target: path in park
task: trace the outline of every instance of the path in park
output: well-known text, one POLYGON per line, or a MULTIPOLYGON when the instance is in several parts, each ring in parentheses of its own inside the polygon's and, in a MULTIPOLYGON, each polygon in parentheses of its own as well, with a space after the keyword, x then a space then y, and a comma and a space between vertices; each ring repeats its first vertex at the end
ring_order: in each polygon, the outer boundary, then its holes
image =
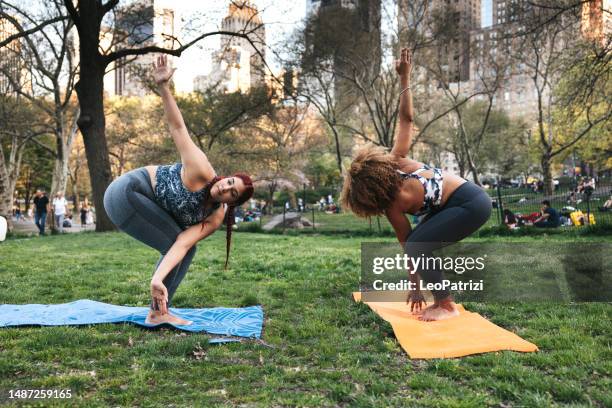
POLYGON ((301 213, 292 212, 288 212, 283 214, 279 214, 275 216, 263 226, 263 231, 270 231, 276 227, 283 226, 291 228, 297 228, 312 227, 312 223, 306 218, 302 217, 301 213))
MULTIPOLYGON (((31 233, 38 234, 38 229, 32 220, 21 220, 17 221, 13 220, 14 231, 18 233, 31 233)), ((80 223, 73 223, 73 226, 69 228, 63 228, 64 232, 72 233, 76 233, 86 231, 91 231, 95 230, 95 224, 89 224, 83 227, 82 228, 80 223)), ((49 228, 45 228, 45 234, 50 234, 49 228)))

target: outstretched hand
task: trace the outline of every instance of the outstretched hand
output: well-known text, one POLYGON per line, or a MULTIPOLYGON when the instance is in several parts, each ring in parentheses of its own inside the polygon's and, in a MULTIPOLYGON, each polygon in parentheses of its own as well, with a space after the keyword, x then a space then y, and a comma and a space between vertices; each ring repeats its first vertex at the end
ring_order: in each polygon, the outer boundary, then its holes
POLYGON ((152 74, 154 82, 158 85, 168 82, 177 68, 171 68, 167 61, 167 56, 162 54, 163 55, 158 56, 156 62, 153 62, 153 70, 152 74))
POLYGON ((396 72, 401 76, 410 76, 412 69, 412 57, 410 49, 406 48, 402 48, 401 51, 399 60, 396 60, 396 66, 395 64, 396 72))
POLYGON ((154 279, 151 282, 151 294, 153 302, 153 309, 160 311, 162 315, 167 314, 168 312, 167 303, 168 305, 168 293, 166 288, 162 281, 154 279))

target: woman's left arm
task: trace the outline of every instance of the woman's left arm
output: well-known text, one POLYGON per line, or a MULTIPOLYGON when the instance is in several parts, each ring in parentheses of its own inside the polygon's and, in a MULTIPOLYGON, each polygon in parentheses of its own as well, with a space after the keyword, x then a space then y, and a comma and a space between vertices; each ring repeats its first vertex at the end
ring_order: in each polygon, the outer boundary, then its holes
POLYGON ((169 127, 170 133, 179 153, 182 162, 186 169, 193 169, 204 176, 205 179, 210 180, 215 176, 215 172, 206 155, 193 141, 188 132, 182 116, 175 99, 169 87, 169 82, 175 70, 169 66, 166 55, 163 55, 157 58, 157 62, 154 66, 152 74, 155 82, 158 86, 159 93, 161 97, 165 116, 169 127))
POLYGON ((400 78, 401 89, 399 111, 399 127, 391 153, 400 157, 405 157, 408 153, 410 148, 413 135, 413 124, 414 118, 412 97, 410 81, 410 77, 412 68, 412 59, 410 50, 404 47, 401 51, 400 60, 396 62, 396 70, 400 78))

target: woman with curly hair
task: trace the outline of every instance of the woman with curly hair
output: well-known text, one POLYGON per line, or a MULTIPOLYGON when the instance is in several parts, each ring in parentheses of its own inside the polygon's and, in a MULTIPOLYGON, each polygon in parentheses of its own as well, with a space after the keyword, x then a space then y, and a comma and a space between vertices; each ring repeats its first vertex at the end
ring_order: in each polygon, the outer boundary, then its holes
MULTIPOLYGON (((391 151, 369 144, 357 151, 345 177, 341 199, 344 206, 361 218, 384 214, 394 228, 397 238, 409 256, 431 256, 431 251, 453 242, 459 241, 473 233, 489 219, 492 206, 489 196, 477 185, 458 176, 407 157, 413 134, 413 111, 410 81, 412 62, 410 51, 405 48, 401 50, 400 60, 396 62, 396 70, 400 78, 401 87, 399 113, 399 130, 391 151), (417 227, 413 230, 405 214, 411 214, 423 217, 417 227), (423 253, 423 248, 427 248, 427 253, 423 253)), ((421 277, 428 284, 442 284, 443 271, 435 269, 421 270, 410 273, 410 280, 415 284, 417 289, 409 293, 410 310, 421 314, 420 319, 426 321, 447 319, 459 315, 449 290, 432 290, 434 304, 422 310, 424 302, 418 283, 421 277)))
POLYGON ((212 234, 225 222, 226 226, 226 268, 230 249, 232 225, 234 221, 234 208, 241 205, 251 198, 254 189, 250 176, 239 172, 227 177, 218 177, 207 157, 190 138, 181 114, 170 90, 168 83, 174 72, 167 63, 166 56, 159 56, 153 67, 153 78, 158 86, 171 135, 182 162, 169 165, 147 166, 128 172, 112 182, 105 192, 104 206, 112 222, 121 230, 160 252, 161 256, 150 284, 151 306, 146 322, 150 324, 168 323, 183 325, 192 323, 168 313, 168 308, 175 291, 185 275, 195 253, 196 243, 212 234))

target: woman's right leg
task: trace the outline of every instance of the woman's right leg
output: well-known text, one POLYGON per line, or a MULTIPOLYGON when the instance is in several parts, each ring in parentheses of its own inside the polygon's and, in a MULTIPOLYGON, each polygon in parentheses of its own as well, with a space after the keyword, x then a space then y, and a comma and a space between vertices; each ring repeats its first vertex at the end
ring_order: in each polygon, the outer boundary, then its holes
MULTIPOLYGON (((156 268, 176 240, 177 236, 182 230, 173 218, 155 202, 154 196, 147 171, 142 168, 127 173, 115 180, 108 188, 105 194, 104 201, 105 208, 111 220, 119 229, 160 252, 161 256, 156 268)), ((186 273, 195 253, 196 248, 194 245, 187 253, 178 265, 164 278, 164 284, 168 291, 168 305, 170 305, 173 295, 186 273)))

